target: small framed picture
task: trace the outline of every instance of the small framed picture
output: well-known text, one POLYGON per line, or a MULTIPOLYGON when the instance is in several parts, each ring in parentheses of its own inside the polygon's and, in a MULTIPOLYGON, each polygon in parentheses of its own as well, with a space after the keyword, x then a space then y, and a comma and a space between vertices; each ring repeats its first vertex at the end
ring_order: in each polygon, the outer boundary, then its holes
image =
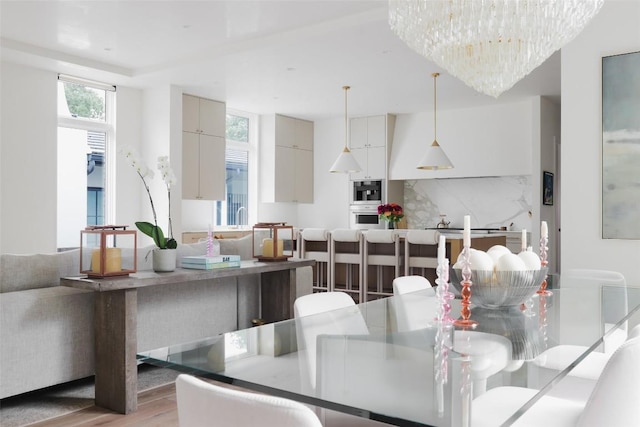
POLYGON ((550 172, 544 171, 543 174, 543 193, 542 197, 544 205, 553 205, 553 201, 554 179, 554 174, 550 172))

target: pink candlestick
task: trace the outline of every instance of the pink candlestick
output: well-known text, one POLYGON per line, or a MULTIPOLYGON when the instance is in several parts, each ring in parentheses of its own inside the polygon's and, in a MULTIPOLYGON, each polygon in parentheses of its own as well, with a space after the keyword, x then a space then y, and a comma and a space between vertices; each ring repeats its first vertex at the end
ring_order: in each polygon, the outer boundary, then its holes
MULTIPOLYGON (((544 269, 548 264, 547 258, 548 250, 548 234, 547 223, 544 221, 542 221, 541 230, 540 249, 540 253, 541 265, 544 269)), ((546 289, 548 284, 547 283, 547 275, 546 274, 539 288, 537 293, 541 295, 552 295, 552 292, 546 289)))

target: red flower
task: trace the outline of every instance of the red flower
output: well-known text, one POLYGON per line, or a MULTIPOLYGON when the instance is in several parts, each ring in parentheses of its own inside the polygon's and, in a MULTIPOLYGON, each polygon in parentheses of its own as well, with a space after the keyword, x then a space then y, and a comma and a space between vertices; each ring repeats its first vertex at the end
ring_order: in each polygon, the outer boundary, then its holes
POLYGON ((400 219, 404 217, 403 213, 403 209, 399 204, 394 203, 379 205, 377 209, 380 219, 385 220, 391 222, 396 222, 400 221, 400 219))

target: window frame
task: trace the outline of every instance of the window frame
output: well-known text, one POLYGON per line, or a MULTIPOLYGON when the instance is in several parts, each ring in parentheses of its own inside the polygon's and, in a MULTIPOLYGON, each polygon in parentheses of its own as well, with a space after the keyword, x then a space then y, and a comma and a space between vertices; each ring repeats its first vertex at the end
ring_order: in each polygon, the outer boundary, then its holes
POLYGON ((116 86, 66 75, 59 73, 56 85, 68 83, 90 87, 96 89, 105 91, 105 113, 104 121, 80 117, 73 117, 62 115, 57 110, 57 128, 66 128, 104 133, 105 135, 104 170, 104 220, 105 224, 115 223, 116 201, 116 159, 115 122, 116 86))

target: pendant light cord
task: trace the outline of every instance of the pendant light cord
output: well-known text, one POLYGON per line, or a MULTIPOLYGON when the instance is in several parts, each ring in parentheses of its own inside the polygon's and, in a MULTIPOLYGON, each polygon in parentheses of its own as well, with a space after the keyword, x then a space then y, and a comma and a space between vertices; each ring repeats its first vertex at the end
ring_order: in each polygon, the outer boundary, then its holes
POLYGON ((434 141, 437 141, 437 121, 436 117, 437 113, 437 88, 436 81, 437 77, 441 74, 437 73, 433 73, 432 75, 434 79, 434 141))
POLYGON ((347 103, 347 93, 350 88, 350 86, 343 86, 344 91, 345 95, 345 110, 344 108, 345 114, 345 119, 344 117, 345 123, 345 148, 349 149, 348 148, 348 124, 347 103))

